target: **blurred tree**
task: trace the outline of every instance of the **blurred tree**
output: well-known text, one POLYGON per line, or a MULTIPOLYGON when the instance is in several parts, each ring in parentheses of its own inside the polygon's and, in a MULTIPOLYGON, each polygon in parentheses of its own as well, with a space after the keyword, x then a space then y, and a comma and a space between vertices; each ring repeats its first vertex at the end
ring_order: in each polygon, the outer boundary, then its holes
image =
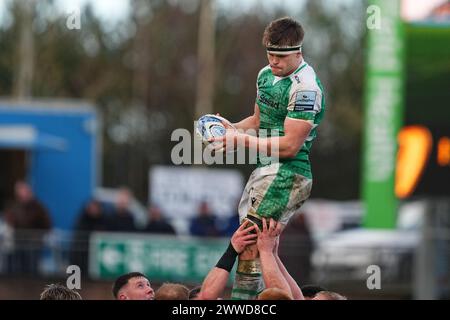
POLYGON ((20 36, 19 45, 17 49, 17 55, 19 59, 17 62, 17 70, 14 89, 14 96, 19 99, 29 98, 31 94, 31 89, 34 67, 34 38, 32 32, 32 25, 35 9, 35 1, 33 0, 28 1, 20 0, 17 4, 20 22, 20 36))
POLYGON ((366 1, 336 2, 309 0, 300 14, 300 19, 304 24, 306 32, 304 50, 306 58, 315 68, 325 87, 327 110, 323 123, 319 127, 317 140, 314 144, 311 156, 314 178, 312 197, 321 197, 335 199, 354 199, 359 197, 360 170, 362 134, 362 105, 364 69, 363 52, 366 31, 365 22, 365 12, 367 5, 366 1))

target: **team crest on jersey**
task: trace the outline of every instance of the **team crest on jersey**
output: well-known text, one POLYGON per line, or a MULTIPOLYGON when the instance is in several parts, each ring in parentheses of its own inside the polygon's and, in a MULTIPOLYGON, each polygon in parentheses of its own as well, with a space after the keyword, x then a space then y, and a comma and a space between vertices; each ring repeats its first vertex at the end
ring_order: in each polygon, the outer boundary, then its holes
POLYGON ((296 97, 294 111, 310 111, 314 110, 314 107, 316 99, 317 92, 315 91, 298 91, 296 97))

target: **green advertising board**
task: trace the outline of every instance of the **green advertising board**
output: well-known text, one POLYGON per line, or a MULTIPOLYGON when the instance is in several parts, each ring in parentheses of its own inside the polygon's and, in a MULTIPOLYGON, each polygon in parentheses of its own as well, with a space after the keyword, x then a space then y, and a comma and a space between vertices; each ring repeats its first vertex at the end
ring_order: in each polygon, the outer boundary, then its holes
POLYGON ((397 207, 397 200, 394 193, 395 181, 395 168, 397 152, 397 135, 402 124, 403 108, 404 74, 404 46, 403 23, 400 17, 400 0, 369 0, 367 26, 368 30, 365 85, 364 154, 362 181, 362 191, 365 204, 364 226, 368 228, 394 228, 396 223, 397 207))
POLYGON ((200 284, 211 269, 217 262, 227 247, 229 242, 227 238, 210 239, 187 237, 175 237, 171 236, 97 232, 92 234, 90 239, 89 262, 89 273, 91 277, 98 279, 113 279, 125 273, 136 271, 144 273, 153 281, 169 281, 200 284))

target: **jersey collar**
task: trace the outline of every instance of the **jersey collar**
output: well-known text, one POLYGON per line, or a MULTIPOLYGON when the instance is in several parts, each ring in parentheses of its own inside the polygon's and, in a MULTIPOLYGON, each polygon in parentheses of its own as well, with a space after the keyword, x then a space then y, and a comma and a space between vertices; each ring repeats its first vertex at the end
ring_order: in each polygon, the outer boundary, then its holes
POLYGON ((305 60, 303 58, 302 61, 299 66, 295 71, 288 75, 284 77, 282 77, 274 76, 274 79, 273 84, 282 80, 286 78, 289 78, 299 73, 307 64, 305 60))
POLYGON ((291 75, 296 74, 301 71, 304 67, 306 67, 307 64, 305 60, 303 58, 302 61, 299 66, 291 75))

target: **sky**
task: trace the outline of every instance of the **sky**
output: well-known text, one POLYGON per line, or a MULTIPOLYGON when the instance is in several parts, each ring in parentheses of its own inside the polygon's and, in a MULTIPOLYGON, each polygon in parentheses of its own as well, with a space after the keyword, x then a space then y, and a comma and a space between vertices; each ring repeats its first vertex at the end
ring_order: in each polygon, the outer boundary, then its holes
POLYGON ((119 20, 127 16, 129 12, 130 8, 128 0, 73 0, 69 1, 61 0, 57 0, 57 5, 61 11, 67 13, 73 11, 74 9, 83 7, 86 3, 90 3, 93 7, 95 14, 101 17, 106 20, 119 20))
MULTIPOLYGON (((128 16, 130 9, 129 0, 55 0, 57 11, 67 14, 72 14, 74 10, 82 8, 86 3, 90 3, 93 7, 94 13, 104 21, 109 22, 116 22, 128 16)), ((257 3, 267 7, 275 4, 281 6, 294 7, 299 5, 299 2, 303 2, 304 0, 230 0, 216 0, 219 7, 226 10, 232 10, 236 8, 238 3, 239 10, 244 12, 250 9, 257 3)), ((191 10, 197 6, 199 0, 167 0, 173 4, 177 4, 187 11, 191 10)), ((0 0, 0 23, 5 10, 4 10, 7 3, 14 0, 0 0)), ((347 0, 337 0, 340 1, 349 1, 347 0)))
MULTIPOLYGON (((65 0, 58 0, 59 5, 64 8, 68 8, 72 6, 80 6, 88 2, 89 2, 94 6, 94 10, 104 16, 109 16, 109 18, 116 19, 124 16, 129 10, 129 0, 73 0, 69 1, 65 0)), ((300 2, 304 0, 229 0, 217 0, 217 5, 223 8, 236 7, 236 3, 244 11, 251 7, 256 3, 261 3, 264 5, 279 4, 290 7, 295 7, 300 2)), ((199 0, 168 0, 169 3, 178 4, 187 9, 194 7, 198 4, 199 0)))
MULTIPOLYGON (((129 0, 55 0, 57 11, 68 15, 74 12, 75 9, 79 9, 87 3, 90 3, 93 7, 95 14, 99 17, 106 23, 111 22, 115 23, 128 16, 130 9, 129 0)), ((239 7, 239 11, 244 12, 248 11, 256 4, 268 7, 275 5, 290 8, 298 7, 303 0, 216 0, 218 8, 222 10, 231 11, 239 7)), ((425 17, 431 9, 447 0, 402 0, 402 16, 408 20, 417 20, 425 17)), ((166 0, 173 4, 177 4, 187 11, 195 9, 199 0, 166 0)), ((5 18, 5 9, 6 3, 13 0, 0 0, 0 26, 2 23, 5 18)), ((346 3, 354 1, 362 1, 360 0, 329 0, 331 4, 346 3)))

